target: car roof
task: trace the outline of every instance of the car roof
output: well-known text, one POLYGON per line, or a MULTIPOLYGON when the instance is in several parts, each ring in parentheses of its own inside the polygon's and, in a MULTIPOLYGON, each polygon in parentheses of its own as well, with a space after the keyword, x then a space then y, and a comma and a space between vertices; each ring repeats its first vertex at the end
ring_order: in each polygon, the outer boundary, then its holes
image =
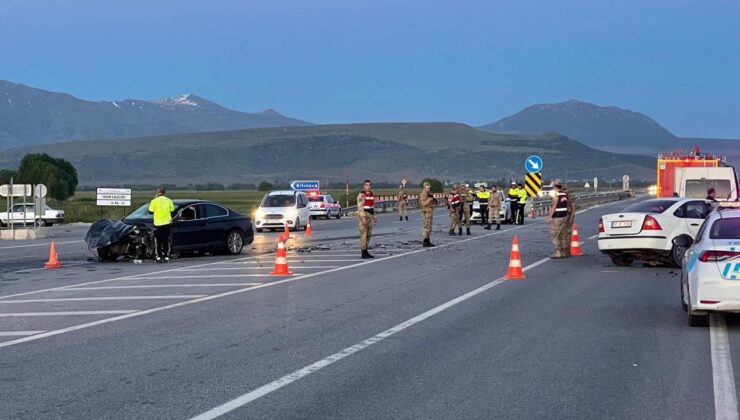
POLYGON ((306 194, 302 191, 286 190, 277 190, 275 191, 271 191, 266 195, 294 195, 300 193, 302 193, 306 194))

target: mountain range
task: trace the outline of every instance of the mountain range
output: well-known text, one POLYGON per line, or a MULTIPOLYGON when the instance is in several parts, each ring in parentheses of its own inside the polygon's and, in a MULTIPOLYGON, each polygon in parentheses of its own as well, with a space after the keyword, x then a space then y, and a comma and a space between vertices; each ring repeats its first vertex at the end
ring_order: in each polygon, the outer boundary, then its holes
POLYGON ((284 116, 271 109, 257 113, 248 113, 231 110, 193 94, 189 94, 153 101, 134 99, 97 102, 83 100, 67 94, 48 91, 6 81, 0 80, 0 148, 8 148, 76 140, 108 139, 249 128, 304 125, 310 123, 284 116))

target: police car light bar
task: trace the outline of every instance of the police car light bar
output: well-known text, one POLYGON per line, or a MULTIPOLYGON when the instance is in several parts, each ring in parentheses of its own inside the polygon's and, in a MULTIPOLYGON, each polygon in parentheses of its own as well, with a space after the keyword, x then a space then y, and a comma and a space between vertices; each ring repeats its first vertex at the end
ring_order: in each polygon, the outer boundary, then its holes
POLYGON ((740 208, 740 202, 736 201, 717 201, 711 203, 712 207, 719 209, 729 208, 736 209, 740 208))

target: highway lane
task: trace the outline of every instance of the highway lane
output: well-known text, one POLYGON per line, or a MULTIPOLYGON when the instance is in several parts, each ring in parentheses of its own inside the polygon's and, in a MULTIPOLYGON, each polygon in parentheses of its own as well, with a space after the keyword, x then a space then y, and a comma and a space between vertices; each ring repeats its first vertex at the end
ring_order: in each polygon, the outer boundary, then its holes
MULTIPOLYGON (((393 235, 378 236, 380 260, 368 263, 357 260, 356 240, 339 239, 311 253, 292 252, 291 268, 313 267, 284 283, 269 277, 245 277, 271 269, 271 259, 252 255, 238 261, 217 257, 177 261, 174 273, 151 273, 156 266, 115 264, 126 270, 150 270, 139 278, 109 281, 97 275, 86 277, 102 284, 4 299, 21 300, 152 295, 152 291, 129 286, 176 286, 157 290, 155 296, 208 295, 237 286, 206 286, 242 282, 261 283, 254 289, 2 347, 0 396, 10 417, 45 418, 104 418, 108 417, 181 418, 200 414, 353 345, 497 279, 505 272, 512 230, 520 235, 525 266, 543 260, 551 251, 546 225, 539 223, 497 233, 476 228, 474 238, 449 238, 436 229, 433 240, 446 246, 425 251, 419 248, 419 220, 411 231, 388 226, 393 235), (199 285, 183 289, 183 283, 199 285)), ((572 418, 612 417, 707 418, 713 414, 712 374, 708 329, 688 329, 678 301, 677 277, 672 269, 643 267, 617 268, 596 252, 594 242, 584 245, 585 257, 563 261, 545 261, 528 271, 526 281, 506 281, 231 412, 227 418, 372 418, 423 417, 442 418, 541 417, 572 418)), ((132 300, 113 301, 73 301, 0 303, 0 313, 42 311, 52 304, 57 311, 146 310, 151 302, 132 300)), ((6 327, 46 332, 69 326, 68 317, 14 317, 6 327)), ((624 206, 620 202, 578 215, 582 239, 594 235, 599 213, 624 206)), ((355 229, 355 220, 333 225, 339 231, 355 229)), ((67 279, 53 284, 76 284, 80 279, 67 279)), ((730 342, 735 343, 734 324, 730 323, 730 342)))

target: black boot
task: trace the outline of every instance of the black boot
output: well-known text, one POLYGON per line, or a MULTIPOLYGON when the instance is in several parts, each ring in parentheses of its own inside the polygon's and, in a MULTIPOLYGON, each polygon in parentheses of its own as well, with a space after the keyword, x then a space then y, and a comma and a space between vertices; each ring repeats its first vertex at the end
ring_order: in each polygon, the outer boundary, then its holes
POLYGON ((403 221, 403 216, 399 216, 399 221, 403 221))
POLYGON ((497 224, 496 230, 500 230, 500 224, 497 224))
POLYGON ((435 247, 435 245, 431 243, 429 238, 427 238, 423 240, 423 247, 435 247))
POLYGON ((462 228, 459 228, 458 231, 458 236, 462 236, 462 228))
POLYGON ((405 220, 408 221, 408 216, 405 216, 405 220))
POLYGON ((455 235, 454 229, 450 229, 448 233, 448 235, 452 236, 456 236, 455 235))
POLYGON ((370 259, 375 258, 366 250, 362 250, 362 254, 361 258, 364 259, 370 259))
POLYGON ((470 228, 466 228, 466 232, 469 237, 471 234, 470 228))
POLYGON ((490 224, 486 224, 484 227, 485 230, 491 230, 491 226, 490 224))

